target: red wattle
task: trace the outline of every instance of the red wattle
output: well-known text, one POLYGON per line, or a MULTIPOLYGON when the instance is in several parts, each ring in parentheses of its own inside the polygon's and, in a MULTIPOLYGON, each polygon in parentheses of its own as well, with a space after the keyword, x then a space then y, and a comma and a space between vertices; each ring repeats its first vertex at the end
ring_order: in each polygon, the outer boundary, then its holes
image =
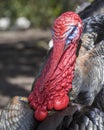
POLYGON ((69 103, 69 98, 65 93, 65 96, 60 98, 60 97, 55 99, 54 104, 54 109, 59 110, 61 110, 67 107, 69 103))
POLYGON ((47 111, 38 110, 38 108, 35 112, 35 117, 38 121, 42 121, 43 120, 47 117, 48 113, 47 111))
POLYGON ((54 79, 54 83, 53 80, 48 84, 47 83, 45 87, 41 85, 41 81, 43 81, 42 77, 41 75, 35 84, 35 86, 33 92, 32 91, 28 98, 28 99, 32 108, 34 108, 35 112, 35 118, 40 121, 44 120, 47 116, 48 114, 48 110, 52 110, 53 109, 57 110, 61 110, 67 107, 69 103, 69 98, 67 94, 72 88, 72 81, 73 77, 74 65, 76 63, 72 62, 75 61, 76 57, 74 53, 73 56, 70 57, 69 52, 71 51, 76 52, 76 44, 71 44, 72 48, 71 49, 73 50, 66 50, 66 51, 62 58, 62 63, 60 62, 58 67, 53 75, 52 79, 54 79), (60 69, 60 68, 63 68, 61 72, 60 69), (65 65, 64 63, 64 59, 66 63, 65 65), (55 76, 58 75, 60 76, 55 76), (70 66, 71 64, 71 68, 70 66), (41 87, 38 87, 39 86, 41 87))

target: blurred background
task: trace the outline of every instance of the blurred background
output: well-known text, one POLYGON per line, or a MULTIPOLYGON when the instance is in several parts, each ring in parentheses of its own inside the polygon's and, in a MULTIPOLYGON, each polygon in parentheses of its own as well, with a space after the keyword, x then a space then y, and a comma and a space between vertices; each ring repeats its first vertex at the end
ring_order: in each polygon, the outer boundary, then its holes
POLYGON ((75 11, 76 7, 77 9, 80 4, 87 2, 87 3, 93 1, 91 0, 50 0, 52 1, 46 0, 10 0, 6 1, 4 0, 0 0, 0 109, 4 107, 9 100, 11 98, 16 95, 23 96, 28 96, 29 92, 31 89, 32 84, 38 71, 38 69, 41 63, 44 56, 46 55, 48 47, 48 43, 51 38, 51 26, 53 22, 53 20, 63 12, 71 10, 71 11, 75 11))

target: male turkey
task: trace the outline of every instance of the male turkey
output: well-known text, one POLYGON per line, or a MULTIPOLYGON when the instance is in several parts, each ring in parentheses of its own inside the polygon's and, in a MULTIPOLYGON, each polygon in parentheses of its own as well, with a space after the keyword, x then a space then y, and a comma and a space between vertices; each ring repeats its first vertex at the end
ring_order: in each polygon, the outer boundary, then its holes
MULTIPOLYGON (((47 58, 47 60, 43 68, 42 72, 37 79, 35 83, 35 87, 29 97, 29 101, 31 106, 36 109, 35 113, 35 117, 39 120, 43 120, 49 113, 49 117, 46 120, 41 123, 40 123, 33 119, 33 111, 32 109, 28 107, 27 101, 22 98, 18 97, 16 99, 16 104, 14 99, 13 101, 14 105, 10 104, 2 111, 1 118, 1 122, 0 126, 2 130, 13 130, 17 128, 17 130, 25 130, 23 129, 29 130, 36 129, 40 130, 44 128, 44 130, 52 129, 53 130, 60 127, 58 127, 58 126, 66 115, 74 114, 79 108, 82 110, 84 109, 83 106, 74 105, 74 106, 70 104, 68 108, 59 112, 56 111, 62 109, 63 109, 68 106, 69 102, 69 96, 70 98, 70 102, 74 102, 78 104, 78 103, 84 105, 91 105, 94 99, 94 98, 97 94, 102 88, 102 84, 104 83, 103 75, 104 57, 104 44, 103 42, 90 49, 88 49, 84 55, 80 55, 79 59, 77 59, 77 64, 75 69, 75 73, 74 73, 74 69, 76 56, 76 49, 77 45, 76 43, 80 37, 81 29, 81 21, 78 15, 72 12, 67 12, 63 14, 57 19, 56 20, 53 29, 54 48, 51 51, 49 56, 51 56, 51 61, 47 58), (94 81, 93 77, 97 72, 96 79, 96 84, 94 81), (56 117, 57 115, 57 122, 53 122, 55 121, 50 119, 56 117), (57 79, 57 84, 53 83, 54 79, 57 79), (63 83, 61 83, 61 89, 58 82, 60 82, 63 81, 63 83), (51 127, 50 122, 54 124, 52 125, 56 128, 51 127), (52 58, 55 54, 57 56, 56 58, 52 58), (55 102, 53 106, 53 98, 55 102), (27 107, 23 107, 25 103, 27 107), (72 79, 74 78, 73 82, 73 86, 72 83, 72 79), (89 65, 87 69, 87 64, 91 65, 90 66, 89 65), (82 68, 78 68, 77 65, 81 67, 82 68), (68 67, 69 68, 71 69, 67 71, 68 67), (87 83, 87 85, 85 81, 89 81, 87 83), (50 100, 47 100, 49 96, 50 100), (83 96, 83 99, 79 98, 83 96), (29 110, 31 114, 29 114, 28 116, 29 110), (32 122, 36 122, 34 124, 34 126, 32 122), (80 62, 80 59, 82 61, 84 62, 80 62), (52 110, 53 108, 57 110, 52 110), (72 75, 75 74, 75 77, 72 75), (71 55, 69 54, 71 51, 71 55), (85 103, 87 100, 87 104, 85 103), (91 90, 91 93, 87 93, 90 92, 91 90), (56 45, 57 48, 55 48, 56 45), (50 84, 51 84, 52 82, 52 86, 50 84), (50 87, 46 88, 48 86, 50 87), (92 67, 93 64, 93 69, 92 67), (51 68, 52 70, 49 69, 51 68), (90 74, 92 73, 93 75, 90 74), (91 78, 93 79, 92 81, 91 78), (44 98, 46 99, 41 99, 44 98)), ((92 37, 93 41, 93 45, 95 43, 94 39, 92 37)), ((83 39, 82 41, 82 46, 83 44, 83 39)), ((97 27, 97 22, 96 25, 97 27)), ((84 47, 86 50, 85 46, 84 47)), ((83 53, 83 48, 82 51, 83 53)))

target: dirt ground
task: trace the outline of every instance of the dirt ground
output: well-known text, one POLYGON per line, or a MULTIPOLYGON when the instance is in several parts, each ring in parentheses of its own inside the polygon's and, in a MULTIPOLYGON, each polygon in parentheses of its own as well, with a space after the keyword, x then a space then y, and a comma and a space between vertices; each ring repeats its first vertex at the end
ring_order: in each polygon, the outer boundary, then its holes
POLYGON ((49 31, 45 31, 38 29, 31 29, 29 30, 19 31, 15 32, 11 31, 5 32, 0 32, 0 109, 2 109, 12 97, 17 95, 24 96, 28 96, 29 92, 31 89, 32 84, 38 71, 38 69, 44 56, 46 55, 47 51, 48 43, 50 39, 50 35, 51 36, 49 31))

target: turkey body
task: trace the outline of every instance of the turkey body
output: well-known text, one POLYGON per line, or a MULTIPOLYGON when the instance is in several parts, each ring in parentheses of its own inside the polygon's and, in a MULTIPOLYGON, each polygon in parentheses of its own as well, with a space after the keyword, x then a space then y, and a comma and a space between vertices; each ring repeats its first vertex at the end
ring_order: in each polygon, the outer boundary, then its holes
POLYGON ((94 99, 96 94, 102 89, 104 82, 104 47, 103 39, 104 33, 103 29, 104 23, 104 14, 100 14, 92 17, 86 18, 88 19, 83 20, 84 25, 80 43, 81 43, 81 45, 79 44, 78 55, 76 62, 74 77, 73 82, 73 88, 71 93, 70 94, 72 98, 72 101, 77 96, 76 102, 83 104, 85 103, 87 105, 91 105, 94 99), (76 94, 78 95, 75 95, 76 94))
MULTIPOLYGON (((66 130, 70 129, 77 130, 85 130, 89 129, 96 130, 103 130, 104 128, 104 104, 103 100, 104 90, 103 86, 104 84, 104 42, 102 37, 103 33, 103 29, 102 27, 104 26, 102 23, 103 19, 102 18, 101 20, 99 16, 92 18, 95 22, 97 18, 97 22, 100 21, 100 27, 99 25, 98 27, 96 22, 96 26, 92 26, 92 28, 88 29, 94 22, 88 24, 88 28, 87 27, 87 23, 86 21, 91 18, 89 18, 85 21, 84 33, 82 35, 82 46, 79 47, 78 53, 78 57, 76 62, 75 73, 74 71, 75 75, 73 82, 73 88, 69 95, 71 98, 72 103, 75 105, 71 104, 64 110, 59 111, 59 112, 55 111, 49 112, 49 116, 42 122, 41 123, 33 119, 33 111, 29 106, 27 101, 22 98, 18 97, 15 98, 15 100, 11 101, 3 111, 2 111, 0 119, 0 126, 1 130, 35 130, 33 129, 40 130, 42 129, 47 130, 66 130), (99 30, 97 33, 97 29, 99 30), (90 33, 91 35, 88 34, 90 33), (85 38, 86 40, 83 39, 85 38)), ((101 15, 101 18, 103 17, 103 15, 101 15)))
POLYGON ((104 81, 104 76, 103 78, 104 72, 104 41, 102 41, 96 45, 95 46, 92 50, 88 51, 85 55, 82 55, 77 58, 75 70, 74 76, 72 93, 69 94, 72 94, 71 98, 72 96, 72 100, 74 99, 74 102, 79 103, 85 105, 90 105, 92 104, 95 97, 103 87, 104 81), (75 95, 73 99, 73 97, 73 94, 78 94, 77 95, 75 100, 75 95))

